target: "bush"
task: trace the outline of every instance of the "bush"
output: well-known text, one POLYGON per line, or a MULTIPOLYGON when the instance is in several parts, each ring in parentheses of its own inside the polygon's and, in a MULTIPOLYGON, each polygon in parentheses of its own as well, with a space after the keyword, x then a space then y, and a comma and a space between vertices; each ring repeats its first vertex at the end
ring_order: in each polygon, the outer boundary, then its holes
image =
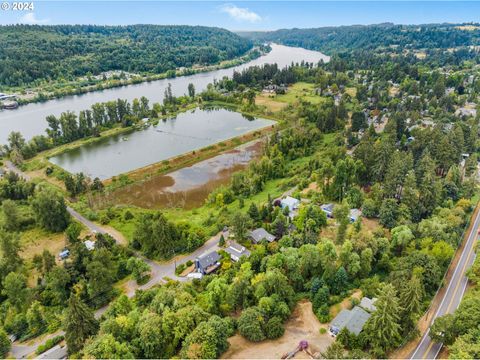
POLYGON ((275 316, 270 319, 267 324, 265 329, 266 335, 268 339, 276 339, 284 335, 285 330, 283 326, 282 321, 279 317, 275 316))
POLYGON ((133 219, 134 217, 134 216, 130 210, 127 210, 124 214, 124 220, 128 221, 129 220, 133 219))
POLYGON ((377 208, 374 201, 371 199, 365 199, 364 203, 363 201, 362 212, 363 216, 364 216, 368 218, 373 218, 377 216, 378 209, 377 208))
POLYGON ((38 347, 35 353, 38 355, 43 353, 48 350, 52 348, 59 343, 64 340, 64 336, 63 335, 59 335, 49 339, 43 344, 39 346, 38 347))
POLYGON ((326 334, 327 330, 328 329, 321 327, 323 328, 320 328, 319 332, 321 335, 326 334))
POLYGON ((1 357, 5 358, 11 347, 11 343, 9 339, 7 334, 3 328, 0 328, 0 357, 1 357))
POLYGON ((330 321, 331 319, 330 313, 328 305, 323 305, 315 313, 317 317, 321 323, 326 323, 330 321))

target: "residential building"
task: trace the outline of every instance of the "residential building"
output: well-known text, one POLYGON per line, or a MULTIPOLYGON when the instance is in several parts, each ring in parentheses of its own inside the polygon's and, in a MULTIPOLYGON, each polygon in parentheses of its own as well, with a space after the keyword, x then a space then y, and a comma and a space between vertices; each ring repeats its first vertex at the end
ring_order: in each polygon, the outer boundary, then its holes
POLYGON ((371 314, 360 307, 356 306, 351 310, 344 309, 340 311, 336 317, 332 321, 329 327, 329 332, 331 336, 335 337, 339 334, 341 330, 345 328, 351 333, 358 335, 361 333, 365 324, 368 320, 370 318, 371 314))
POLYGON ((252 231, 250 231, 249 236, 253 243, 257 244, 263 240, 265 240, 269 242, 272 242, 276 240, 275 236, 269 233, 263 228, 259 228, 252 231))
POLYGON ((288 196, 281 200, 280 205, 282 209, 288 208, 291 211, 298 209, 300 205, 300 200, 297 199, 290 196, 288 196))
POLYGON ((212 251, 214 252, 207 253, 200 256, 196 258, 195 263, 196 272, 206 275, 211 273, 215 271, 220 265, 220 256, 216 251, 212 251))
POLYGON ((224 249, 230 256, 232 260, 233 261, 237 262, 242 256, 249 257, 250 255, 250 251, 243 246, 235 242, 231 242, 228 248, 224 249))

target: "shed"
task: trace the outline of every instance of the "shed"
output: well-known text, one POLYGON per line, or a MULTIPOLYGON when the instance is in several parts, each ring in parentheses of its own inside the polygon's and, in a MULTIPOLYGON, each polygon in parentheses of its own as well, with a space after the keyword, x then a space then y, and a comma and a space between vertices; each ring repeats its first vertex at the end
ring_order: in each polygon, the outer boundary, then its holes
POLYGON ((200 256, 196 258, 195 263, 195 267, 197 272, 204 274, 204 275, 209 274, 216 270, 220 265, 219 260, 220 260, 220 256, 216 251, 212 251, 214 252, 207 253, 200 256))
POLYGON ((271 242, 275 241, 276 239, 277 238, 273 235, 269 233, 263 228, 259 228, 249 232, 249 238, 256 244, 260 242, 265 239, 266 241, 271 242))
POLYGON ((86 240, 84 243, 84 244, 88 251, 93 251, 95 248, 95 242, 94 242, 90 240, 86 240))

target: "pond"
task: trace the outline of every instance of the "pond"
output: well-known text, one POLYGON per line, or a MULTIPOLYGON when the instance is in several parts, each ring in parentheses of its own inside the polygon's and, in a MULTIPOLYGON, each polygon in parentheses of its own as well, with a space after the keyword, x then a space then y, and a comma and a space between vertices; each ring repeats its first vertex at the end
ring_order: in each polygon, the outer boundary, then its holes
POLYGON ((260 156, 263 151, 264 139, 258 139, 242 145, 218 155, 164 175, 155 175, 143 181, 128 185, 109 193, 102 194, 94 199, 95 207, 102 208, 114 205, 131 205, 143 208, 155 209, 164 208, 178 208, 191 209, 202 205, 207 197, 217 187, 228 184, 233 173, 245 168, 251 160, 260 156))
POLYGON ((264 119, 247 117, 239 113, 225 109, 195 109, 180 114, 175 118, 166 119, 153 126, 150 126, 143 130, 134 130, 118 135, 102 138, 97 141, 65 152, 49 159, 53 163, 72 173, 82 172, 92 178, 98 177, 103 180, 164 160, 200 149, 219 142, 229 139, 263 128, 274 125, 275 121, 264 119))

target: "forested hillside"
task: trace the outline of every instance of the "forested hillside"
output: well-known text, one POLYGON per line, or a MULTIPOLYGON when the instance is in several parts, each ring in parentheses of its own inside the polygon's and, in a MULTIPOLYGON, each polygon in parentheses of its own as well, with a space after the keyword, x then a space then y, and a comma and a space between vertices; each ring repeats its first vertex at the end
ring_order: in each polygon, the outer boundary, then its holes
POLYGON ((480 31, 478 27, 449 24, 407 25, 395 25, 386 23, 382 24, 365 26, 361 25, 334 27, 328 27, 304 29, 283 29, 271 32, 261 33, 249 32, 241 35, 256 40, 277 42, 288 45, 323 51, 329 53, 360 49, 373 49, 391 47, 396 47, 400 50, 409 49, 420 49, 451 48, 470 45, 479 45, 480 31))
POLYGON ((89 74, 97 74, 111 70, 121 70, 131 72, 161 73, 177 67, 189 67, 195 64, 206 65, 233 58, 243 54, 252 47, 250 41, 223 29, 197 26, 169 26, 147 25, 119 26, 98 26, 80 25, 40 26, 16 25, 0 27, 0 85, 13 86, 27 85, 39 80, 47 80, 68 79, 89 74))

